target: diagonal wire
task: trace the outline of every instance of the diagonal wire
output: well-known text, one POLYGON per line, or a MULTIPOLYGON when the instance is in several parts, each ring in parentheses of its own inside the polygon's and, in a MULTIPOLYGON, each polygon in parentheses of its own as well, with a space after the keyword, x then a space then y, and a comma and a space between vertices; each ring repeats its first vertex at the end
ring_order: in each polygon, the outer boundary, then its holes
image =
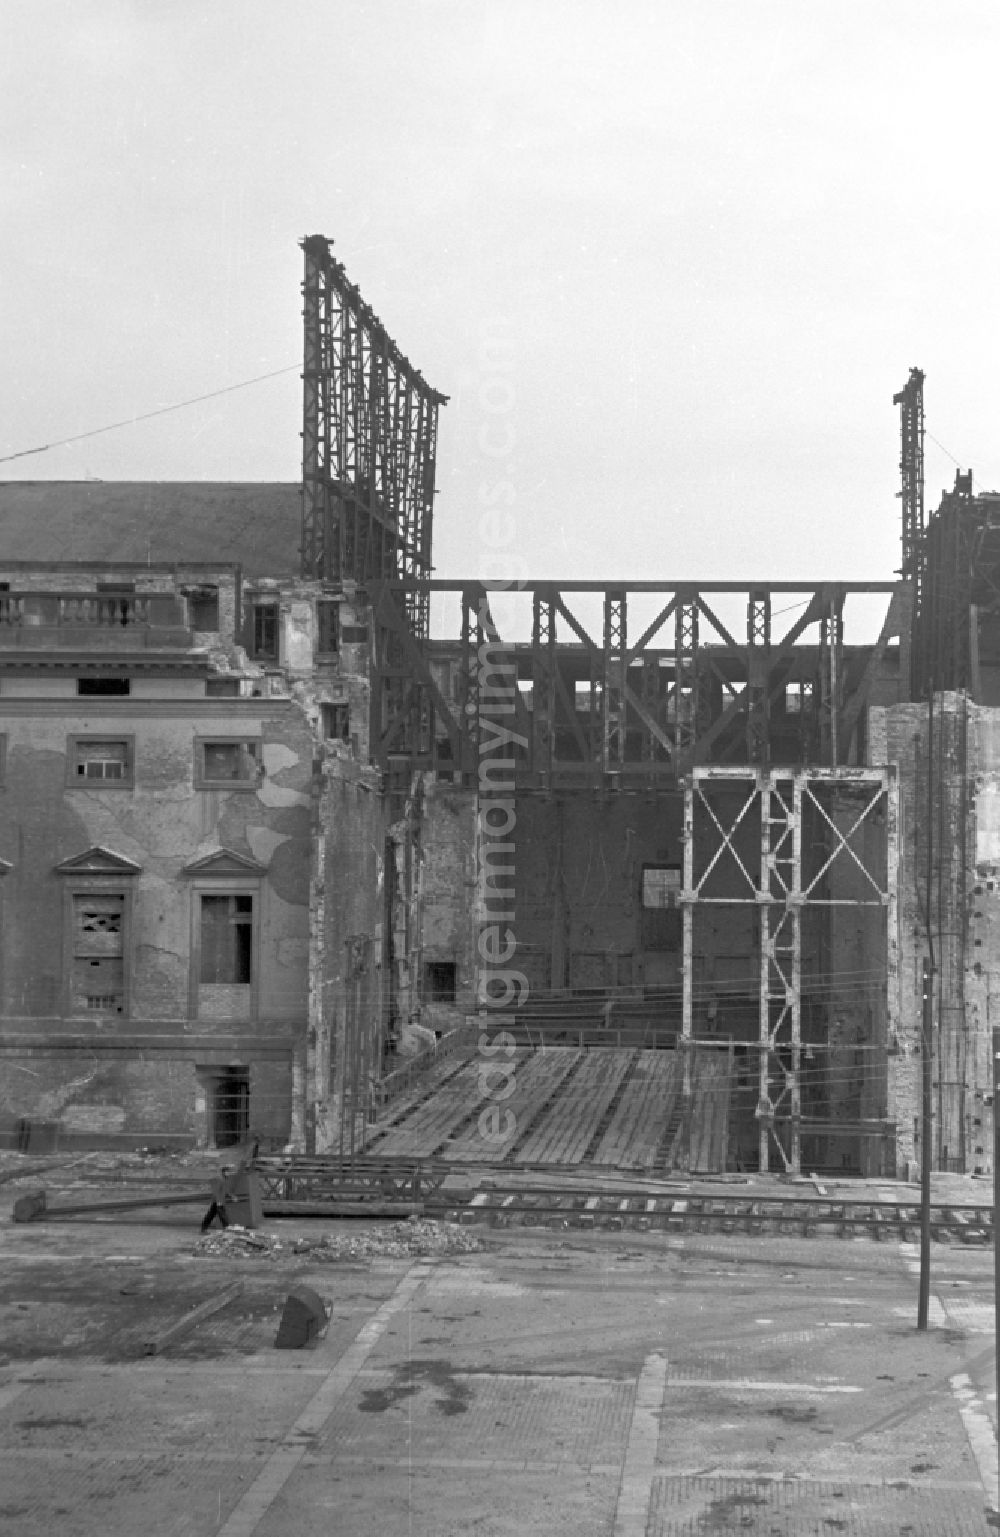
POLYGON ((125 427, 236 391, 299 369, 301 364, 298 363, 182 401, 46 444, 0 457, 0 463, 5 463, 24 457, 35 455, 125 427))

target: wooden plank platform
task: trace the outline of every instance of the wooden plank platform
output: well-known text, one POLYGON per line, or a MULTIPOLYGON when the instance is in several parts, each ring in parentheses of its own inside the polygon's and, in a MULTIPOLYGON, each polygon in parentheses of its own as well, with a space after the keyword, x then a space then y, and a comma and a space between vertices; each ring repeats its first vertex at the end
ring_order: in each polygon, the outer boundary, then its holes
POLYGON ((594 1164, 641 1168, 652 1168, 675 1101, 682 1090, 682 1070, 679 1055, 673 1051, 639 1050, 611 1122, 593 1156, 594 1164))
POLYGON ((379 1109, 376 1122, 369 1127, 365 1142, 366 1149, 379 1141, 382 1132, 407 1120, 419 1106, 429 1101, 463 1069, 464 1061, 453 1054, 437 1061, 415 1078, 412 1087, 404 1094, 400 1094, 379 1109))
POLYGON ((561 1087, 557 1098, 547 1113, 540 1117, 525 1139, 517 1143, 515 1157, 517 1162, 576 1164, 581 1161, 624 1077, 632 1065, 634 1052, 606 1047, 586 1048, 584 1060, 567 1085, 561 1087))
POLYGON ((440 1145, 446 1142, 451 1133, 485 1098, 480 1085, 480 1063, 476 1058, 466 1062, 457 1073, 452 1072, 437 1090, 404 1115, 396 1117, 383 1136, 371 1139, 365 1148, 374 1154, 390 1157, 403 1156, 410 1157, 431 1156, 440 1145))
MULTIPOLYGON (((483 1103, 496 1103, 501 1113, 508 1111, 513 1115, 515 1127, 513 1142, 493 1142, 483 1136, 478 1124, 478 1116, 440 1151, 440 1155, 449 1159, 490 1163, 503 1161, 511 1151, 512 1145, 516 1149, 537 1118, 549 1104, 562 1082, 584 1054, 572 1048, 550 1048, 504 1060, 513 1070, 514 1091, 504 1100, 485 1097, 483 1103)), ((486 1080, 487 1087, 501 1087, 504 1081, 492 1072, 486 1080)))
MULTIPOLYGON (((583 1048, 546 1046, 538 1049, 519 1047, 511 1058, 475 1056, 457 1064, 455 1056, 430 1071, 408 1103, 395 1102, 390 1112, 373 1127, 364 1152, 373 1157, 437 1158, 453 1162, 596 1166, 650 1169, 665 1155, 664 1140, 675 1126, 680 1136, 681 1059, 679 1052, 606 1046, 583 1048), (512 1113, 517 1127, 513 1141, 493 1143, 479 1129, 480 1113, 488 1104, 512 1113), (512 1073, 513 1091, 506 1099, 498 1098, 507 1069, 512 1073), (604 1120, 609 1120, 594 1153, 589 1152, 604 1120)), ((706 1061, 703 1070, 699 1061, 696 1076, 699 1085, 693 1104, 692 1152, 702 1168, 725 1168, 729 1084, 721 1062, 706 1061)))
POLYGON ((731 1064, 727 1054, 720 1051, 697 1050, 693 1053, 692 1070, 692 1092, 689 1167, 691 1171, 717 1173, 725 1171, 727 1162, 731 1084, 731 1064))

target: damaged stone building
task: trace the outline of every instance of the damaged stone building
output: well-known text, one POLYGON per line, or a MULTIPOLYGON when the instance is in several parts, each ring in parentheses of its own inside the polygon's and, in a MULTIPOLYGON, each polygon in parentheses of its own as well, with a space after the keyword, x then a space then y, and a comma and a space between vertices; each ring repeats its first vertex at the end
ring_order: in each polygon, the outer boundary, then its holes
POLYGON ((0 905, 0 1133, 9 1139, 223 1146, 253 1133, 269 1146, 324 1153, 661 1168, 812 1170, 907 1176, 918 1160, 923 989, 933 961, 934 1165, 967 1172, 991 1166, 991 996, 1000 938, 1000 505, 962 476, 924 527, 920 375, 903 391, 903 567, 885 582, 494 582, 434 579, 431 536, 438 409, 444 402, 393 344, 319 236, 305 242, 302 485, 8 482, 0 487, 0 905))

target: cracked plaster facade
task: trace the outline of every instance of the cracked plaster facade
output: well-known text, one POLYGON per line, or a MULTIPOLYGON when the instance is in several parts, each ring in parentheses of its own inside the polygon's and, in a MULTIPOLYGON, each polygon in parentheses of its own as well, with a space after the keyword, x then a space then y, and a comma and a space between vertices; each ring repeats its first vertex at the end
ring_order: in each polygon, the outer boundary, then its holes
MULTIPOLYGON (((242 582, 237 566, 13 563, 0 576, 0 736, 2 743, 0 998, 0 1134, 25 1136, 24 1124, 57 1123, 62 1139, 209 1145, 220 1135, 218 1080, 240 1078, 248 1091, 242 1122, 270 1145, 304 1145, 306 1123, 306 1043, 309 1008, 310 902, 318 802, 315 775, 326 751, 324 705, 338 706, 335 756, 367 752, 367 632, 350 598, 307 583, 242 582), (204 981, 204 898, 243 900, 252 956, 234 981, 204 981), (317 655, 319 602, 336 603, 337 650, 317 655), (274 631, 255 630, 254 604, 276 609, 274 631), (214 744, 229 755, 220 780, 205 754, 214 744), (88 935, 80 936, 81 902, 99 910, 88 935), (103 981, 79 985, 81 966, 103 981)), ((243 921, 230 905, 230 925, 243 921)))

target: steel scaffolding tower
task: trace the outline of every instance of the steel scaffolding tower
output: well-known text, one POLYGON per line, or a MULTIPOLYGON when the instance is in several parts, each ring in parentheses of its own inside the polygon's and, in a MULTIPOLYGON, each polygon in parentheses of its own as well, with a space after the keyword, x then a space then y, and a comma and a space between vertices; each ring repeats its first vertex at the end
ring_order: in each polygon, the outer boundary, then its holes
MULTIPOLYGON (((757 1079, 758 1160, 761 1172, 771 1167, 776 1152, 784 1171, 800 1172, 803 1136, 850 1134, 880 1138, 884 1123, 845 1122, 808 1116, 802 1103, 803 1009, 803 922, 809 915, 824 914, 827 925, 836 911, 855 913, 861 908, 881 909, 877 946, 887 979, 886 993, 876 1001, 879 1040, 889 1040, 897 1024, 899 967, 896 873, 898 866, 898 789, 894 768, 731 766, 696 766, 685 784, 683 918, 683 1039, 686 1065, 695 1036, 694 992, 699 919, 713 907, 731 911, 749 907, 755 913, 759 962, 759 1017, 757 1079)), ((690 1098, 690 1080, 685 1068, 685 1098, 690 1098)))
MULTIPOLYGON (((319 234, 304 239, 303 493, 301 567, 304 578, 364 583, 394 578, 417 579, 430 577, 438 408, 448 398, 431 388, 398 348, 331 252, 329 240, 319 234)), ((422 638, 428 634, 428 596, 414 587, 408 593, 406 607, 412 633, 422 638)))
POLYGON ((901 452, 900 459, 901 489, 898 494, 901 502, 901 573, 904 580, 911 580, 919 585, 922 541, 924 532, 924 421, 923 386, 925 375, 920 369, 911 368, 906 386, 893 396, 893 403, 900 406, 901 432, 901 452))

